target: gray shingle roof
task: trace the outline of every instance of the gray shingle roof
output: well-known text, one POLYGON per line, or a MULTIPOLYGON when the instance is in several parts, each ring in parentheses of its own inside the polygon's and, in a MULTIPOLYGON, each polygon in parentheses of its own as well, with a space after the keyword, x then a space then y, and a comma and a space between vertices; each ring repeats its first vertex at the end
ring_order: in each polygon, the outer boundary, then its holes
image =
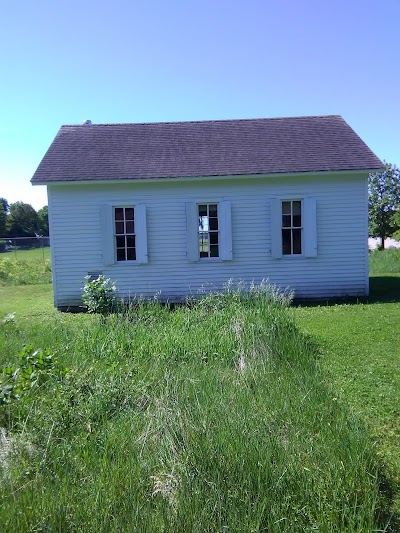
POLYGON ((48 183, 62 181, 107 180, 208 176, 247 175, 369 169, 380 169, 384 165, 340 116, 305 117, 156 123, 68 125, 62 126, 32 178, 32 183, 48 183))

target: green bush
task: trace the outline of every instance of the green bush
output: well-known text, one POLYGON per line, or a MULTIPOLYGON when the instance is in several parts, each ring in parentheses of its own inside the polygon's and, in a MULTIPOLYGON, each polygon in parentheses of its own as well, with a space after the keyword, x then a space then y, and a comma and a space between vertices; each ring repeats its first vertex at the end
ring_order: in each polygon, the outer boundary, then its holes
POLYGON ((41 391, 47 381, 65 376, 69 369, 61 368, 55 358, 49 351, 39 349, 35 351, 31 345, 26 345, 17 355, 17 361, 13 364, 6 366, 0 370, 0 406, 7 406, 7 411, 0 411, 0 426, 7 426, 11 421, 12 425, 21 422, 21 417, 24 417, 35 395, 42 394, 46 391, 41 391), (16 407, 14 411, 11 408, 16 407))
POLYGON ((116 287, 114 282, 110 279, 106 279, 103 275, 99 275, 96 279, 93 279, 89 276, 84 277, 87 281, 84 287, 82 299, 87 308, 89 313, 95 313, 106 314, 112 311, 115 303, 115 295, 116 287))

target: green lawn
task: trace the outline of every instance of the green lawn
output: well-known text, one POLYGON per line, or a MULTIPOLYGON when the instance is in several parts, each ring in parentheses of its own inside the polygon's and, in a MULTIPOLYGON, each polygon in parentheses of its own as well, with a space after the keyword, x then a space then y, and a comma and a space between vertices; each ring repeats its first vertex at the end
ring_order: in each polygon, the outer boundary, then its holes
POLYGON ((4 259, 8 259, 20 261, 29 261, 46 260, 50 260, 51 256, 50 251, 50 247, 45 247, 41 248, 36 248, 28 250, 21 250, 19 249, 0 253, 0 261, 4 259))
POLYGON ((0 327, 0 365, 4 366, 0 423, 3 429, 0 459, 0 520, 2 531, 166 531, 259 531, 296 533, 310 530, 365 532, 384 528, 387 510, 378 492, 378 462, 369 436, 360 420, 349 412, 346 401, 340 401, 319 363, 317 347, 301 334, 293 321, 291 311, 264 292, 249 298, 235 292, 220 297, 208 297, 192 306, 169 309, 153 303, 109 316, 61 314, 51 308, 50 286, 4 287, 0 289, 1 313, 15 312, 15 316, 0 327), (38 348, 49 350, 41 355, 32 350, 38 348))
POLYGON ((394 511, 400 515, 400 274, 384 274, 371 278, 371 292, 370 303, 347 303, 329 306, 310 306, 293 308, 293 313, 298 324, 320 347, 323 368, 328 372, 338 393, 366 423, 375 441, 377 451, 381 459, 382 472, 388 478, 391 489, 394 493, 394 511))
POLYGON ((51 285, 0 286, 0 320, 9 312, 16 316, 0 328, 0 365, 16 365, 15 354, 25 345, 49 349, 62 366, 72 369, 65 381, 55 377, 25 396, 25 401, 0 412, 15 437, 24 436, 13 467, 0 484, 0 520, 4 531, 65 530, 101 531, 110 529, 152 531, 309 531, 398 531, 400 527, 400 272, 395 272, 399 254, 391 252, 371 257, 374 263, 369 301, 284 308, 263 300, 248 302, 235 298, 209 300, 199 306, 172 311, 157 305, 140 307, 128 316, 116 315, 109 317, 57 313, 52 306, 51 285), (243 354, 247 365, 243 375, 238 372, 238 360, 243 354))
POLYGON ((15 312, 17 316, 24 320, 32 318, 46 318, 56 312, 53 305, 53 293, 51 284, 40 284, 38 285, 30 285, 7 287, 0 286, 0 319, 8 313, 15 312))

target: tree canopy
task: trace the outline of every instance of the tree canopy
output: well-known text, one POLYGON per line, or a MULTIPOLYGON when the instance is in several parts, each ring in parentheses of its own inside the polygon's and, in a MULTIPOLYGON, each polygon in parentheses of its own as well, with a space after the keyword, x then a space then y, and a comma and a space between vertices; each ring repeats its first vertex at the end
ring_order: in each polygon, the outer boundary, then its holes
POLYGON ((369 235, 381 239, 380 249, 384 249, 384 240, 395 235, 400 228, 397 214, 400 204, 400 170, 394 165, 386 163, 385 170, 380 173, 370 174, 368 186, 369 204, 369 235))
POLYGON ((4 198, 0 197, 0 237, 5 236, 6 234, 6 220, 9 209, 9 205, 7 200, 4 198))
POLYGON ((37 213, 38 217, 38 233, 43 236, 48 236, 49 234, 48 210, 48 206, 44 206, 44 207, 40 209, 37 213))
POLYGON ((32 206, 23 202, 17 202, 10 204, 10 212, 7 217, 6 224, 7 236, 12 237, 35 237, 38 232, 38 224, 39 226, 38 214, 32 206))

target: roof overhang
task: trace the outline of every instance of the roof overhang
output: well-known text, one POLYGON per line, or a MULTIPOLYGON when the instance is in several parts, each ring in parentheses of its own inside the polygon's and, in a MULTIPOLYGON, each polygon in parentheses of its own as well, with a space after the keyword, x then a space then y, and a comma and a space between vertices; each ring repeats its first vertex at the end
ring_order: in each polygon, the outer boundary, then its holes
POLYGON ((171 181, 176 182, 190 182, 216 180, 256 179, 269 179, 295 177, 317 177, 322 176, 327 177, 337 175, 364 176, 368 174, 384 171, 385 167, 383 166, 378 168, 362 169, 317 171, 307 172, 274 173, 266 174, 215 175, 205 176, 170 177, 138 178, 111 179, 105 178, 89 180, 71 179, 65 179, 57 181, 36 179, 32 184, 34 186, 69 185, 110 184, 155 183, 166 183, 171 181))

